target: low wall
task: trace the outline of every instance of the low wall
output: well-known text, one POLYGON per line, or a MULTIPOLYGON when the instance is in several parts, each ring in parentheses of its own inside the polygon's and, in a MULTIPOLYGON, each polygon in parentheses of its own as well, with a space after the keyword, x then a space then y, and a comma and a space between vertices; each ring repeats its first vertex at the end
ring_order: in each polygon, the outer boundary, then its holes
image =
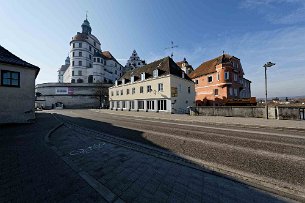
MULTIPOLYGON (((202 106, 199 106, 195 107, 191 107, 190 110, 190 115, 214 116, 238 117, 248 117, 261 118, 265 118, 266 116, 265 108, 263 107, 241 106, 243 107, 233 106, 222 106, 216 107, 202 106)), ((270 119, 291 120, 300 120, 300 117, 299 108, 285 107, 269 107, 268 110, 268 116, 270 119)))

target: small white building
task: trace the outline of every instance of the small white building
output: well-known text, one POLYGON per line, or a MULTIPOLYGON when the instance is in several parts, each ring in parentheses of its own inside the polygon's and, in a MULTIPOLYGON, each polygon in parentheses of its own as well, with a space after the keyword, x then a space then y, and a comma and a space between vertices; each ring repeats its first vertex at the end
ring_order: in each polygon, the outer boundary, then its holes
POLYGON ((187 107, 195 104, 195 87, 194 83, 187 75, 170 57, 166 57, 139 68, 126 72, 120 79, 115 82, 115 85, 109 88, 109 95, 110 109, 115 110, 124 110, 161 112, 176 113, 187 113, 188 111, 187 107))
POLYGON ((102 51, 100 42, 91 32, 92 30, 89 21, 85 19, 82 25, 82 32, 78 32, 71 40, 70 44, 69 63, 66 62, 59 70, 58 79, 59 82, 68 83, 112 83, 123 75, 124 68, 112 55, 109 51, 102 51))
POLYGON ((0 76, 1 74, 0 83, 0 123, 26 123, 32 121, 35 117, 35 112, 34 108, 35 104, 35 80, 38 74, 40 69, 38 67, 24 61, 13 54, 1 46, 0 47, 0 76))

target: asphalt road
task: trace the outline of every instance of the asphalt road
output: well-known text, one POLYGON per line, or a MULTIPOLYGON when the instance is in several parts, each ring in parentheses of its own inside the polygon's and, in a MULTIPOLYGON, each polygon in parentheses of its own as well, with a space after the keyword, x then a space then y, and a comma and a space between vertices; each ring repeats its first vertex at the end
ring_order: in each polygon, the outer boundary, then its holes
POLYGON ((240 126, 223 126, 200 123, 169 121, 160 120, 148 118, 136 118, 118 115, 108 114, 104 114, 87 110, 64 110, 62 111, 55 111, 60 117, 78 125, 115 136, 128 139, 189 156, 201 160, 209 166, 237 173, 241 175, 249 176, 270 182, 281 187, 289 187, 303 190, 305 187, 305 137, 304 133, 290 130, 263 129, 251 129, 240 126))

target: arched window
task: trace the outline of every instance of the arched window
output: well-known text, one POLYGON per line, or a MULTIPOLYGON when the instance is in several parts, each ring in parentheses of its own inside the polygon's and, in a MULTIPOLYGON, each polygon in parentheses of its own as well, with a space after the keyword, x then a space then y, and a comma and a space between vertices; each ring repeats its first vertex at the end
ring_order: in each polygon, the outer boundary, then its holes
POLYGON ((93 83, 93 75, 89 75, 88 79, 88 83, 93 83))
POLYGON ((71 83, 75 83, 75 79, 73 79, 72 78, 71 83))
POLYGON ((83 80, 79 78, 78 80, 77 78, 77 83, 83 83, 83 80))

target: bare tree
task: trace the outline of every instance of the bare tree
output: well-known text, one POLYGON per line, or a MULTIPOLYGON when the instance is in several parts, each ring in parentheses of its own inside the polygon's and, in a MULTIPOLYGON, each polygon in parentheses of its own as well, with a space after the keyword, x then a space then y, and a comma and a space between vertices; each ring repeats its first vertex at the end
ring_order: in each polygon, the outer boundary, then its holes
POLYGON ((108 105, 108 97, 109 99, 108 92, 108 86, 106 85, 101 84, 103 83, 99 83, 96 86, 95 90, 94 88, 94 96, 99 102, 99 106, 100 110, 102 108, 106 108, 108 105))

